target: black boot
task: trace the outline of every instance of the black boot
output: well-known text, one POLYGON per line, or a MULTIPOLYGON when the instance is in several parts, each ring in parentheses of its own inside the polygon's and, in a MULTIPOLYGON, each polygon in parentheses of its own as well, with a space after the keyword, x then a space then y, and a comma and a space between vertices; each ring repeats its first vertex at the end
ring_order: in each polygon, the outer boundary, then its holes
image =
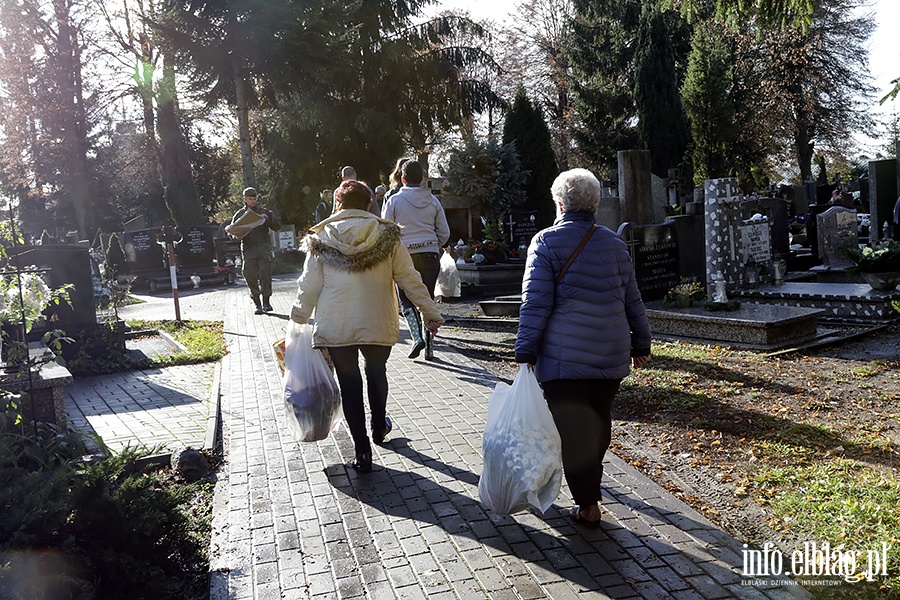
POLYGON ((422 335, 421 325, 418 310, 414 308, 404 308, 403 313, 409 325, 413 346, 407 358, 413 359, 417 358, 426 345, 422 335))
POLYGON ((268 297, 264 297, 263 299, 262 306, 262 310, 265 312, 269 312, 273 311, 273 308, 270 303, 270 299, 268 297))
POLYGON ((368 473, 372 471, 372 452, 370 450, 366 452, 356 452, 355 459, 348 465, 352 468, 362 473, 368 473))
POLYGON ((254 314, 263 314, 264 312, 262 305, 260 301, 259 296, 251 296, 252 299, 255 306, 255 309, 254 314))

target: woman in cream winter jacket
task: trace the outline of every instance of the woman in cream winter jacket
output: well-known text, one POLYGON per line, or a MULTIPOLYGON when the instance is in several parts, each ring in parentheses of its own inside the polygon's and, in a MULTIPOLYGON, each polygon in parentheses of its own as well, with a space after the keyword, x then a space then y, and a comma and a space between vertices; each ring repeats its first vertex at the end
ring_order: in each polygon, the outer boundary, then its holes
POLYGON ((302 246, 307 256, 303 272, 298 281, 298 293, 290 318, 299 323, 307 323, 315 310, 313 339, 315 347, 327 349, 334 365, 341 391, 344 415, 355 444, 356 459, 350 466, 367 473, 372 467, 372 452, 366 429, 361 376, 358 364, 358 353, 363 354, 371 415, 372 438, 380 444, 392 427, 386 415, 387 385, 386 364, 391 348, 399 338, 399 308, 394 286, 395 282, 417 306, 424 316, 429 330, 436 333, 443 320, 413 264, 409 254, 400 241, 400 229, 396 224, 376 217, 367 210, 371 197, 366 187, 357 181, 345 181, 335 192, 335 214, 313 227, 302 246))

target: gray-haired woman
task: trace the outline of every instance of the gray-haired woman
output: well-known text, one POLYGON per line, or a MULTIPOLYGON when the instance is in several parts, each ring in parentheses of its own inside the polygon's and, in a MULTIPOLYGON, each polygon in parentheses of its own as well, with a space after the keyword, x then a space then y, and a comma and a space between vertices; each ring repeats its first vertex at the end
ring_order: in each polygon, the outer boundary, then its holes
POLYGON ((607 228, 595 225, 595 214, 601 194, 599 180, 586 169, 573 169, 559 175, 551 188, 558 216, 552 226, 538 233, 528 248, 516 348, 516 361, 533 366, 561 437, 564 473, 576 505, 571 514, 576 521, 595 528, 600 522, 602 462, 611 440, 611 405, 622 379, 629 374, 630 366, 640 367, 650 359, 651 341, 649 325, 626 244, 619 236, 607 228))

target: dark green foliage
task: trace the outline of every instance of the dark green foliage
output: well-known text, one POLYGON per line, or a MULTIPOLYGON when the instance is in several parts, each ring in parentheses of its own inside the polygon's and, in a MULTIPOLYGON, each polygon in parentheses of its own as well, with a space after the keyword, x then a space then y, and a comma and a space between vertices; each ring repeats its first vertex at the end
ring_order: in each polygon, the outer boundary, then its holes
POLYGON ((711 2, 704 0, 685 0, 678 4, 684 15, 693 21, 698 14, 708 12, 710 8, 714 9, 718 18, 735 25, 741 25, 752 19, 757 20, 761 26, 768 28, 804 27, 809 24, 815 4, 809 0, 715 0, 711 2))
POLYGON ((617 165, 617 151, 638 148, 638 137, 636 129, 636 109, 633 99, 633 61, 635 49, 635 39, 641 7, 640 0, 611 1, 573 0, 575 15, 572 25, 571 43, 567 49, 571 67, 573 104, 581 124, 575 134, 575 139, 583 155, 599 170, 602 176, 607 176, 617 165))
POLYGON ((520 209, 529 211, 534 210, 538 211, 538 227, 543 228, 549 226, 555 218, 555 211, 550 192, 552 184, 559 171, 553 150, 549 129, 539 109, 527 96, 524 88, 520 88, 505 118, 503 133, 503 144, 514 143, 522 169, 529 173, 524 186, 526 198, 520 209))
MULTIPOLYGON (((485 83, 465 75, 477 67, 496 68, 490 57, 478 49, 456 45, 454 35, 483 35, 481 28, 466 18, 441 17, 415 25, 421 2, 402 3, 381 0, 347 5, 347 13, 325 27, 332 33, 324 38, 337 44, 330 49, 327 72, 302 74, 308 78, 303 85, 276 83, 277 108, 265 125, 262 167, 278 205, 278 212, 299 224, 309 219, 322 189, 336 187, 341 166, 354 165, 361 179, 374 186, 387 180, 395 159, 411 150, 426 154, 440 132, 463 123, 488 106, 499 106, 501 102, 485 83), (306 213, 298 218, 290 218, 300 205, 306 213)), ((308 67, 313 63, 304 55, 303 64, 308 67)))
POLYGON ((642 10, 637 38, 638 49, 635 58, 635 81, 634 94, 638 117, 638 131, 642 146, 650 151, 651 171, 659 177, 666 177, 668 169, 676 167, 681 164, 690 140, 690 135, 679 92, 674 53, 665 13, 648 3, 642 10))
POLYGON ((236 158, 237 154, 232 146, 226 147, 218 147, 211 144, 209 140, 205 139, 198 129, 194 127, 188 139, 188 147, 194 180, 200 204, 207 222, 212 222, 215 214, 228 203, 230 198, 229 190, 232 174, 240 170, 236 158))
POLYGON ((91 464, 79 464, 70 461, 87 453, 83 437, 75 431, 61 431, 45 424, 30 424, 23 421, 19 396, 0 394, 0 506, 4 507, 0 530, 0 598, 81 598, 173 600, 195 597, 205 583, 208 564, 201 540, 209 536, 208 511, 202 511, 200 520, 189 518, 185 506, 198 493, 209 495, 213 484, 204 481, 190 486, 175 485, 162 473, 141 473, 136 461, 147 453, 129 449, 109 459, 91 464), (22 577, 33 569, 41 577, 22 577))
POLYGON ((473 201, 473 207, 489 220, 500 221, 512 207, 520 207, 526 198, 524 187, 528 172, 522 170, 515 148, 513 144, 501 144, 493 138, 484 143, 471 137, 462 147, 451 150, 446 176, 452 192, 459 196, 469 198, 473 201))
POLYGON ((702 23, 695 28, 685 81, 682 90, 682 99, 690 121, 693 144, 692 160, 694 185, 699 185, 705 180, 733 175, 729 150, 737 134, 737 128, 734 121, 735 111, 733 100, 730 94, 733 58, 722 29, 710 23, 702 23))

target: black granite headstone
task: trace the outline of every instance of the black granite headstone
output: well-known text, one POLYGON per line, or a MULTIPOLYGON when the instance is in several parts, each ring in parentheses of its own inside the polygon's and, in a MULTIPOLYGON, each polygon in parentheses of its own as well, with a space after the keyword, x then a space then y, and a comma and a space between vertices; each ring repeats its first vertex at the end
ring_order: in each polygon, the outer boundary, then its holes
POLYGON ((661 224, 640 226, 627 221, 619 227, 618 232, 628 245, 634 265, 636 278, 643 300, 648 301, 662 299, 668 290, 680 282, 679 264, 679 248, 677 240, 675 223, 669 222, 661 224))
POLYGON ((212 268, 215 258, 214 238, 219 226, 203 226, 201 227, 194 227, 181 231, 182 241, 175 246, 176 255, 179 267, 185 268, 194 267, 212 268))
POLYGON ((786 201, 780 198, 763 198, 759 200, 760 207, 766 209, 771 225, 771 236, 772 250, 776 255, 785 256, 790 252, 789 221, 788 212, 788 206, 786 201))
POLYGON ((126 262, 131 273, 138 273, 144 271, 166 269, 165 249, 157 243, 158 228, 140 230, 124 232, 122 244, 126 258, 126 262))
POLYGON ((510 211, 509 221, 506 223, 509 227, 510 247, 515 249, 523 245, 527 247, 533 237, 538 231, 538 211, 510 211))
POLYGON ((29 339, 39 339, 44 332, 53 329, 61 329, 70 334, 80 327, 97 324, 94 306, 94 292, 89 249, 85 246, 69 244, 55 245, 48 244, 26 249, 10 260, 10 264, 20 267, 35 267, 48 270, 43 273, 44 280, 52 290, 67 284, 75 284, 68 292, 71 306, 65 304, 55 305, 45 310, 44 314, 52 318, 52 322, 41 325, 36 325, 29 335, 29 339))

